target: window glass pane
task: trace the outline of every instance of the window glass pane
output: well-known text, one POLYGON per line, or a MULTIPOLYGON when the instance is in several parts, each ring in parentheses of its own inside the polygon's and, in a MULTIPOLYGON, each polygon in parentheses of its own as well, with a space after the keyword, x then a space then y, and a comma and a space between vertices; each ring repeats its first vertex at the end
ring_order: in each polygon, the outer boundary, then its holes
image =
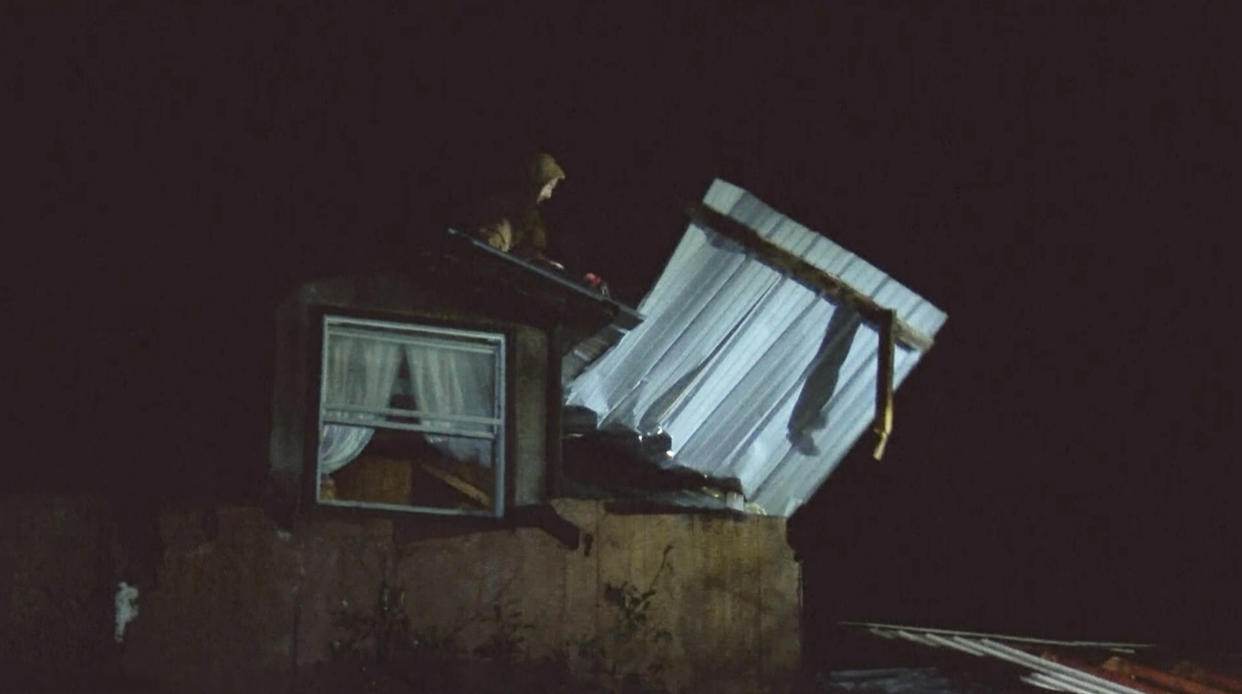
POLYGON ((325 359, 324 399, 326 403, 358 406, 368 408, 386 407, 389 402, 402 355, 398 344, 350 336, 330 335, 327 341, 325 359))
POLYGON ((407 396, 407 401, 415 409, 428 413, 485 417, 499 417, 496 394, 496 354, 455 350, 451 348, 420 345, 410 345, 405 347, 405 360, 401 370, 402 378, 397 393, 407 396))
POLYGON ((370 442, 375 432, 375 428, 358 426, 348 426, 340 424, 326 424, 321 427, 320 441, 318 451, 319 470, 321 474, 332 473, 349 463, 361 453, 370 442))
POLYGON ((320 502, 371 505, 375 504, 419 507, 461 512, 492 513, 497 485, 498 442, 490 440, 440 436, 431 441, 422 433, 378 428, 371 430, 361 427, 339 427, 344 430, 371 432, 358 452, 347 462, 331 472, 321 469, 319 496, 320 502))
POLYGON ((325 330, 317 471, 319 503, 418 510, 446 513, 500 514, 503 506, 504 436, 503 368, 504 344, 502 335, 327 316, 325 330))
POLYGON ((495 500, 497 480, 495 464, 497 443, 493 441, 444 437, 424 455, 414 457, 411 503, 420 506, 491 512, 495 500), (452 454, 459 443, 471 450, 471 458, 460 458, 452 454))

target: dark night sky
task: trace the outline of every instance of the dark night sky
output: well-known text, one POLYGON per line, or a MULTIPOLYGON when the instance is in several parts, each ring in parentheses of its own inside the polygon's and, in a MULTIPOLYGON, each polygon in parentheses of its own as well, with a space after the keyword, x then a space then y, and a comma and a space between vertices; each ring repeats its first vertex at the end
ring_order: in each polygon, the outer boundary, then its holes
POLYGON ((1236 319, 1240 62, 1236 3, 926 3, 767 3, 761 8, 675 3, 681 9, 645 12, 543 6, 538 14, 459 3, 454 11, 387 6, 367 11, 300 2, 261 8, 215 3, 92 3, 90 8, 5 2, 0 8, 0 88, 6 113, 3 306, 20 355, 11 374, 9 480, 19 487, 114 485, 137 492, 174 481, 229 496, 265 457, 270 318, 274 298, 300 279, 365 267, 439 231, 494 153, 536 142, 558 154, 570 176, 547 210, 556 254, 576 269, 600 271, 622 297, 636 303, 685 229, 679 203, 701 197, 714 175, 730 180, 873 262, 950 313, 947 328, 898 396, 896 430, 883 463, 855 454, 795 521, 792 535, 806 563, 810 633, 833 618, 868 618, 1106 638, 1190 639, 1237 646, 1242 615, 1235 393, 1238 376, 1231 326, 1236 319))

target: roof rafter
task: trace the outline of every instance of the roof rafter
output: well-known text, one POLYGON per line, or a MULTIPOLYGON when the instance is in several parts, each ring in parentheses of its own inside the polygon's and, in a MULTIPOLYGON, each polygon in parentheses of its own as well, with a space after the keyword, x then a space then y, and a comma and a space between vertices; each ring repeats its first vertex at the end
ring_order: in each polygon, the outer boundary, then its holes
MULTIPOLYGON (((686 214, 696 223, 712 230, 736 242, 766 264, 787 275, 815 292, 822 293, 857 310, 865 322, 878 328, 888 322, 890 309, 882 306, 836 277, 812 265, 796 255, 773 243, 752 228, 698 202, 686 204, 686 214)), ((893 332, 896 341, 925 353, 935 344, 932 338, 899 319, 894 319, 893 332)))

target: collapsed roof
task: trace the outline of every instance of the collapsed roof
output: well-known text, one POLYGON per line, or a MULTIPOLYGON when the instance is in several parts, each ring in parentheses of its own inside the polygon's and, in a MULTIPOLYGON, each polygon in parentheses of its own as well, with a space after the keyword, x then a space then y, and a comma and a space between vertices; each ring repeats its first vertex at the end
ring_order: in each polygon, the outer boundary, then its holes
POLYGON ((663 469, 697 473, 742 493, 750 508, 787 517, 808 500, 874 420, 884 394, 902 384, 947 318, 944 312, 862 259, 780 213, 737 186, 717 179, 710 187, 664 271, 638 308, 646 319, 628 332, 615 329, 583 344, 566 358, 566 405, 593 412, 597 429, 670 438, 671 450, 650 460, 663 469))

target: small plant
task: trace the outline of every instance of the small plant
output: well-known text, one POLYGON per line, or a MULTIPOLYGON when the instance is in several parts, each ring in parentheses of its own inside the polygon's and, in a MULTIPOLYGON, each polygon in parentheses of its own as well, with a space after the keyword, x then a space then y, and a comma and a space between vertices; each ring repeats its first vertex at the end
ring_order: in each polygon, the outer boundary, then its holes
POLYGON ((486 641, 474 649, 475 654, 488 659, 509 663, 515 662, 526 654, 525 642, 526 638, 524 634, 534 629, 535 625, 525 621, 522 611, 516 607, 518 601, 512 598, 503 605, 495 604, 489 619, 495 626, 495 630, 486 641))
POLYGON ((359 674, 362 678, 366 691, 376 691, 387 672, 390 661, 404 650, 410 642, 410 624, 404 609, 405 593, 388 585, 386 581, 381 581, 375 607, 369 612, 350 611, 348 603, 342 600, 341 609, 337 614, 337 623, 344 633, 341 637, 332 641, 330 645, 333 653, 338 659, 352 661, 357 664, 359 674))
POLYGON ((405 638, 409 630, 409 620, 404 610, 404 591, 396 591, 385 582, 381 582, 375 607, 371 612, 350 612, 348 603, 343 601, 337 615, 337 622, 345 634, 331 643, 332 652, 339 655, 352 654, 373 654, 376 662, 382 662, 390 656, 396 644, 405 638))
MULTIPOLYGON (((515 599, 483 606, 454 628, 447 629, 434 626, 424 629, 413 628, 406 612, 405 592, 381 581, 376 602, 371 610, 352 610, 344 600, 334 619, 341 635, 330 643, 335 663, 346 668, 342 673, 356 686, 358 676, 366 692, 409 691, 457 692, 477 688, 467 671, 473 669, 477 680, 478 658, 490 662, 489 668, 495 672, 510 672, 521 666, 536 666, 527 659, 526 634, 536 627, 525 619, 515 599), (462 647, 458 635, 470 624, 487 624, 493 627, 489 638, 473 649, 462 647)), ((498 675, 494 683, 503 690, 507 678, 498 675)))
POLYGON ((654 620, 651 613, 652 603, 658 592, 655 587, 662 573, 672 569, 667 557, 674 546, 668 545, 664 549, 660 565, 645 589, 626 581, 619 584, 606 583, 603 597, 605 602, 616 610, 617 618, 614 628, 602 636, 582 640, 570 645, 578 657, 586 662, 592 675, 612 692, 646 692, 665 691, 664 677, 669 661, 666 651, 673 634, 654 620))
POLYGON ((343 600, 334 617, 341 635, 330 643, 340 674, 352 681, 341 685, 356 686, 360 675, 363 690, 372 693, 418 691, 434 692, 527 690, 531 687, 545 692, 602 692, 643 694, 667 691, 664 680, 669 660, 666 652, 673 635, 656 618, 653 612, 659 578, 673 569, 667 558, 673 545, 667 545, 658 568, 645 587, 627 581, 605 584, 602 600, 616 612, 612 627, 600 634, 571 642, 558 653, 534 659, 529 654, 527 637, 536 627, 524 614, 517 599, 502 600, 504 588, 488 600, 480 594, 476 609, 454 628, 413 629, 406 610, 406 592, 381 579, 374 604, 370 609, 356 610, 343 600), (458 637, 468 625, 487 625, 489 636, 473 648, 462 645, 458 637))

